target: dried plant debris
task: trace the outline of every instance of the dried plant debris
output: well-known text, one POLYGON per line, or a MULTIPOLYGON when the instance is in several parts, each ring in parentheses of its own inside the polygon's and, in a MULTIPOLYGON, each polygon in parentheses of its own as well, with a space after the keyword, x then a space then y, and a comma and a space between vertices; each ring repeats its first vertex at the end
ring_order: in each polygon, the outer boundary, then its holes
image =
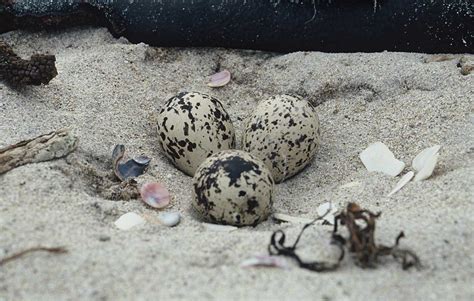
POLYGON ((36 163, 64 157, 76 149, 78 141, 78 138, 72 135, 69 130, 63 129, 64 130, 55 131, 29 140, 25 140, 2 149, 0 149, 0 174, 4 173, 16 167, 30 163, 36 163))
POLYGON ((47 247, 37 246, 39 247, 34 247, 17 252, 11 255, 4 258, 0 259, 0 266, 19 258, 29 253, 40 251, 43 251, 55 254, 60 254, 68 252, 66 251, 68 250, 63 247, 47 247))
POLYGON ((275 231, 272 235, 268 250, 270 255, 275 255, 286 256, 294 259, 298 263, 300 267, 309 270, 319 272, 336 270, 340 265, 347 251, 351 254, 356 264, 364 268, 376 268, 380 257, 390 255, 401 263, 404 270, 413 267, 421 267, 420 261, 417 255, 410 250, 399 248, 399 241, 404 235, 403 231, 398 235, 393 246, 376 245, 375 240, 375 232, 376 220, 382 213, 373 213, 368 210, 361 209, 359 205, 355 203, 349 203, 345 209, 335 217, 335 222, 332 236, 331 243, 339 247, 340 252, 339 259, 335 262, 318 261, 308 262, 303 261, 296 253, 297 246, 302 236, 303 232, 317 221, 325 217, 323 216, 319 217, 304 226, 293 245, 289 246, 285 246, 286 235, 282 230, 275 231), (347 228, 349 236, 345 237, 338 232, 338 226, 347 228))
POLYGON ((5 81, 13 86, 35 85, 48 84, 58 73, 55 64, 55 55, 35 54, 31 56, 30 60, 25 60, 19 57, 8 44, 3 41, 0 41, 0 79, 5 81))
POLYGON ((125 161, 125 145, 116 145, 113 151, 112 156, 114 171, 115 175, 122 181, 140 176, 145 172, 151 160, 151 159, 145 156, 141 156, 136 158, 125 161), (123 163, 121 162, 126 161, 123 163))

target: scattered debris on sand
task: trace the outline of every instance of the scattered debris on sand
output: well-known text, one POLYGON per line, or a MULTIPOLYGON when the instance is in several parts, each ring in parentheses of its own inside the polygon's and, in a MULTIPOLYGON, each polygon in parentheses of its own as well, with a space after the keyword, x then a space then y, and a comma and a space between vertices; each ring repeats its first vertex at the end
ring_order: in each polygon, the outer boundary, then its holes
POLYGON ((303 233, 308 227, 312 226, 315 222, 324 218, 324 216, 320 216, 304 226, 293 245, 289 246, 285 246, 286 234, 281 230, 277 230, 272 234, 270 243, 268 249, 270 255, 277 255, 289 257, 295 260, 301 268, 307 269, 313 271, 320 272, 336 270, 340 265, 347 251, 352 254, 356 264, 364 268, 375 268, 380 257, 389 255, 401 262, 403 270, 413 267, 422 267, 418 257, 412 250, 399 248, 399 241, 404 235, 403 231, 398 235, 393 246, 390 247, 375 243, 375 232, 376 220, 382 213, 372 213, 371 211, 363 209, 356 203, 349 203, 346 208, 335 217, 335 222, 332 236, 331 243, 339 247, 340 253, 338 260, 334 262, 319 261, 307 262, 303 261, 296 253, 297 246, 303 233), (347 228, 350 236, 346 237, 338 233, 338 226, 347 228))

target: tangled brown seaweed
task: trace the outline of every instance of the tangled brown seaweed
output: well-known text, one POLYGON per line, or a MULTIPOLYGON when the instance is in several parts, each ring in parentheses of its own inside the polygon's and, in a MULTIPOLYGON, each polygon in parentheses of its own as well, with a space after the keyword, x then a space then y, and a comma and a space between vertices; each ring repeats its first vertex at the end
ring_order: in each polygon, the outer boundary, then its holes
POLYGON ((300 267, 309 270, 319 272, 336 270, 340 265, 345 256, 346 250, 353 254, 356 264, 364 268, 372 268, 376 267, 380 257, 390 255, 401 263, 404 270, 414 267, 419 268, 421 265, 419 258, 412 250, 399 248, 399 241, 404 235, 403 231, 398 235, 393 246, 377 245, 375 242, 375 236, 376 220, 382 213, 374 213, 368 210, 362 209, 357 203, 349 203, 346 208, 335 217, 335 221, 331 239, 331 244, 338 246, 341 253, 336 262, 317 261, 309 262, 304 262, 296 253, 296 249, 302 235, 305 230, 317 221, 322 219, 324 216, 319 217, 304 226, 293 245, 289 246, 285 246, 286 234, 281 230, 277 230, 272 234, 270 243, 268 249, 270 255, 275 255, 286 256, 294 259, 300 267), (338 226, 347 228, 350 236, 346 237, 338 233, 338 226))

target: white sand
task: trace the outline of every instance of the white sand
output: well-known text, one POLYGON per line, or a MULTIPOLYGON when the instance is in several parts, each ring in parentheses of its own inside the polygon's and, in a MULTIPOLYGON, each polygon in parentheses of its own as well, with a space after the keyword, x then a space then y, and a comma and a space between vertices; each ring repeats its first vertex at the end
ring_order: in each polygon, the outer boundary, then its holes
MULTIPOLYGON (((59 74, 48 86, 30 87, 18 92, 0 83, 0 148, 63 127, 71 127, 80 139, 79 148, 66 159, 22 166, 0 176, 0 258, 31 246, 67 246, 69 254, 34 253, 0 266, 0 300, 143 300, 200 299, 373 300, 474 300, 474 252, 474 75, 462 76, 456 66, 457 58, 443 62, 423 63, 426 55, 409 53, 335 54, 304 52, 282 55, 258 52, 215 49, 155 49, 114 39, 103 29, 83 29, 45 34, 14 32, 1 35, 20 55, 28 57, 34 52, 49 52, 56 55, 59 74), (422 270, 403 271, 399 264, 388 258, 376 269, 360 269, 348 256, 338 271, 319 274, 295 268, 288 271, 261 268, 245 269, 238 266, 242 260, 254 254, 264 254, 272 231, 285 228, 291 241, 301 227, 267 221, 254 228, 243 228, 230 233, 206 230, 190 211, 191 179, 173 167, 158 150, 153 116, 165 99, 182 90, 207 92, 220 99, 231 115, 240 140, 244 119, 261 99, 279 93, 296 93, 317 102, 322 126, 322 145, 311 166, 295 177, 278 186, 274 207, 276 211, 303 217, 314 217, 319 203, 332 200, 340 207, 352 200, 371 210, 383 212, 376 234, 378 242, 390 245, 401 229, 408 237, 401 242, 418 253, 424 266, 422 270), (130 154, 148 154, 154 158, 148 174, 167 185, 174 196, 171 210, 180 211, 184 218, 175 229, 148 224, 129 231, 118 230, 112 223, 122 214, 131 211, 157 216, 159 212, 145 207, 139 200, 123 201, 106 200, 100 197, 100 188, 84 164, 105 173, 111 169, 110 157, 114 144, 125 143, 130 154), (382 141, 410 168, 412 158, 425 147, 442 144, 440 160, 432 178, 422 182, 410 183, 390 199, 385 197, 399 180, 366 171, 358 157, 359 152, 374 141, 382 141), (232 72, 233 81, 222 89, 212 90, 206 86, 206 79, 219 64, 232 72), (355 181, 361 184, 343 189, 339 186, 355 181)), ((320 226, 309 229, 303 239, 300 251, 306 259, 334 259, 338 252, 328 245, 331 228, 320 226)))

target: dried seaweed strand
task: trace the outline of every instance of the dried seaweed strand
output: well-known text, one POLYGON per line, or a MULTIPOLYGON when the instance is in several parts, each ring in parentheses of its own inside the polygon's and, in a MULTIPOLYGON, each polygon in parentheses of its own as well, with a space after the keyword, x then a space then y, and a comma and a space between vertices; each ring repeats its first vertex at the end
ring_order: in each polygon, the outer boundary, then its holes
POLYGON ((23 250, 6 257, 2 259, 0 259, 0 266, 19 258, 29 253, 40 251, 43 251, 52 253, 56 254, 60 254, 68 252, 66 248, 62 247, 47 247, 37 246, 39 247, 34 247, 23 250))
POLYGON ((331 242, 339 247, 341 253, 337 262, 313 261, 315 262, 305 262, 297 255, 295 251, 304 231, 309 227, 313 225, 317 221, 322 219, 330 212, 328 211, 323 215, 315 219, 311 222, 304 225, 293 245, 289 247, 285 246, 286 235, 282 230, 278 230, 273 233, 271 237, 271 241, 268 247, 268 251, 270 255, 276 255, 289 257, 295 260, 301 268, 307 269, 313 271, 319 272, 335 270, 339 267, 340 263, 344 257, 344 249, 342 244, 338 241, 333 241, 331 242), (278 234, 281 236, 277 239, 278 234))
POLYGON ((294 244, 288 247, 284 245, 286 237, 282 230, 278 230, 273 233, 268 248, 270 255, 278 255, 290 257, 297 261, 300 267, 316 272, 331 271, 338 268, 345 255, 345 247, 351 253, 353 253, 357 264, 362 267, 376 267, 379 257, 390 255, 402 264, 402 268, 405 270, 411 267, 421 267, 420 259, 413 251, 399 248, 399 240, 404 237, 403 231, 398 235, 393 246, 376 245, 374 236, 376 225, 375 221, 379 217, 381 213, 373 213, 368 210, 364 210, 354 203, 349 203, 345 209, 335 217, 335 223, 331 239, 331 243, 339 247, 341 253, 337 262, 327 262, 323 261, 305 262, 296 254, 296 249, 302 235, 305 230, 317 221, 325 217, 323 216, 319 217, 304 226, 298 236, 294 244), (338 233, 338 224, 346 227, 349 233, 348 239, 338 233))

